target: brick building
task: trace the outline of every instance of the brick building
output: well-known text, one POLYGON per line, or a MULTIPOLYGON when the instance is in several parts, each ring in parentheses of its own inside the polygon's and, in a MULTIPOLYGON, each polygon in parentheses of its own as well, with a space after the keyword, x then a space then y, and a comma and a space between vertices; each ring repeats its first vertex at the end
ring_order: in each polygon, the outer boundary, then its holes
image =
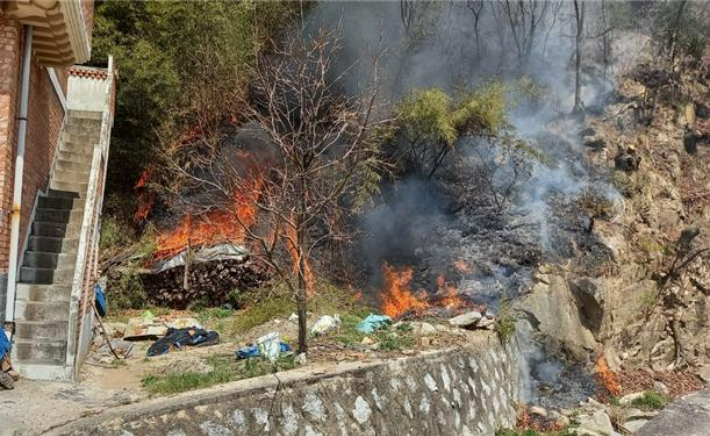
POLYGON ((92 276, 95 272, 96 247, 110 132, 113 118, 114 72, 111 64, 108 70, 73 66, 90 60, 93 19, 93 0, 13 0, 0 2, 0 319, 4 320, 5 329, 13 338, 13 363, 25 376, 33 378, 72 379, 81 361, 93 316, 89 311, 93 297, 92 276))

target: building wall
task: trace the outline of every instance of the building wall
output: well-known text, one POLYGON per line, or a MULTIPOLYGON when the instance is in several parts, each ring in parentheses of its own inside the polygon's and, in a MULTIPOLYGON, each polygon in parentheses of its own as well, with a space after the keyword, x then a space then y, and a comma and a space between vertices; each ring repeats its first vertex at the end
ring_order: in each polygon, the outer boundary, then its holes
MULTIPOLYGON (((0 319, 4 319, 4 313, 9 262, 11 218, 13 203, 14 175, 17 146, 17 136, 21 75, 23 27, 18 21, 0 15, 0 275, 0 319)), ((31 63, 27 137, 26 137, 21 214, 20 245, 18 249, 22 250, 27 236, 37 193, 47 188, 57 142, 64 115, 63 109, 46 70, 33 58, 31 63)), ((64 69, 56 69, 61 88, 66 89, 68 76, 64 69)))
MULTIPOLYGON (((27 237, 36 197, 39 191, 47 191, 52 166, 58 140, 64 117, 64 112, 59 99, 53 87, 48 72, 33 59, 31 68, 27 139, 25 153, 25 162, 24 166, 21 221, 20 246, 21 251, 27 237)), ((58 74, 59 81, 67 80, 66 74, 58 74)))
POLYGON ((9 255, 10 229, 14 176, 14 164, 16 149, 16 109, 19 90, 21 54, 22 50, 22 27, 19 22, 0 15, 0 70, 0 319, 4 319, 5 301, 9 255))

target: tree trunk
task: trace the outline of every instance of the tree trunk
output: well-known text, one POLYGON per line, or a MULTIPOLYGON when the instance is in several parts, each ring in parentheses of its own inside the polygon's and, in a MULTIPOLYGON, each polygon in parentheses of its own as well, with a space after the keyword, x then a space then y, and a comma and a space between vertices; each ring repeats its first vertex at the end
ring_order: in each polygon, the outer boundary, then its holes
POLYGON ((677 40, 677 36, 680 26, 680 22, 684 8, 688 0, 682 0, 679 5, 675 19, 670 32, 669 33, 668 50, 669 48, 669 70, 672 72, 674 68, 674 63, 676 54, 677 40))
POLYGON ((307 207, 306 200, 308 193, 308 181, 306 177, 302 177, 300 183, 301 193, 298 205, 298 210, 296 216, 296 229, 297 239, 294 249, 297 254, 297 264, 298 286, 296 298, 299 330, 298 335, 298 353, 306 353, 308 349, 307 338, 307 264, 304 256, 307 230, 304 224, 307 220, 307 207))
POLYGON ((581 96, 581 68, 582 48, 582 44, 584 25, 584 3, 578 0, 574 0, 574 5, 577 28, 576 30, 575 47, 575 56, 576 60, 575 67, 575 93, 573 113, 581 113, 583 110, 583 106, 581 96))

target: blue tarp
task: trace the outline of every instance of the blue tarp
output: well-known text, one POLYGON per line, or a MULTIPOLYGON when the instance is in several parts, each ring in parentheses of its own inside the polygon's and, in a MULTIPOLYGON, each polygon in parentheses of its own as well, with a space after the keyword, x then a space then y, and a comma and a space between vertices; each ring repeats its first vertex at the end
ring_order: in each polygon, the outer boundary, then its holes
POLYGON ((391 323, 391 317, 384 315, 378 315, 370 314, 362 321, 357 325, 356 329, 360 332, 366 334, 372 334, 376 330, 382 329, 386 326, 391 323))
POLYGON ((102 287, 98 284, 95 284, 94 288, 95 294, 95 300, 96 308, 98 313, 101 317, 105 317, 107 312, 107 302, 105 294, 102 287))
POLYGON ((5 356, 5 355, 9 353, 11 349, 11 343, 3 329, 0 329, 0 360, 2 360, 5 356))

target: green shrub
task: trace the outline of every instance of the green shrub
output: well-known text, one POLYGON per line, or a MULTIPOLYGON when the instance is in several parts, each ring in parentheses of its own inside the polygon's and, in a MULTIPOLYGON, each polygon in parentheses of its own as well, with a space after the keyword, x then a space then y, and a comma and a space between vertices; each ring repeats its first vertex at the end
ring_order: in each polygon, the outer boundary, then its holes
POLYGON ((657 393, 653 391, 645 391, 642 397, 636 399, 631 402, 631 406, 644 410, 659 410, 665 407, 669 400, 667 397, 657 393))

